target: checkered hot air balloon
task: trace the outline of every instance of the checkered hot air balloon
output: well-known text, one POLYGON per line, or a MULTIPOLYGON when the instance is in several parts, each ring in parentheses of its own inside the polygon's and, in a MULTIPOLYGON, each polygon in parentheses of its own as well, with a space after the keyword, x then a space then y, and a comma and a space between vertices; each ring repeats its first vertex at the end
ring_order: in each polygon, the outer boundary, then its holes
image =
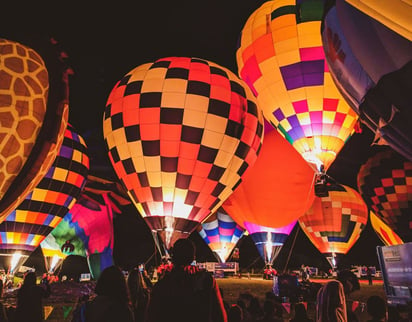
POLYGON ((374 230, 378 236, 384 244, 384 245, 389 246, 401 244, 403 244, 403 242, 401 238, 381 219, 373 212, 370 212, 370 218, 371 224, 374 230))
POLYGON ((300 226, 314 246, 323 254, 326 256, 332 255, 333 259, 338 254, 346 254, 356 242, 367 223, 368 217, 368 209, 366 204, 359 193, 355 190, 347 186, 335 183, 329 183, 325 186, 328 193, 326 197, 316 197, 310 209, 302 216, 298 220, 300 226))
POLYGON ((361 167, 357 176, 359 190, 366 203, 373 212, 385 223, 405 242, 412 242, 412 162, 402 156, 390 148, 385 148, 368 159, 361 167))
MULTIPOLYGON (((87 153, 87 147, 82 137, 68 124, 60 150, 52 166, 47 173, 35 188, 17 208, 11 213, 7 217, 0 225, 0 254, 13 255, 18 252, 23 260, 27 259, 28 255, 37 248, 45 237, 60 223, 62 219, 73 206, 80 194, 85 184, 89 168, 89 159, 87 153)), ((11 265, 6 262, 6 266, 11 265)))
POLYGON ((128 73, 117 83, 110 94, 104 114, 103 130, 109 153, 114 169, 127 191, 132 201, 152 231, 155 237, 159 235, 166 249, 171 247, 176 239, 188 237, 205 218, 218 209, 223 202, 233 191, 241 180, 243 173, 254 164, 263 140, 263 117, 254 96, 246 84, 229 70, 205 59, 181 57, 169 57, 139 66, 128 73))
POLYGON ((267 1, 249 17, 241 33, 239 47, 236 55, 239 75, 250 86, 263 110, 264 116, 272 125, 276 127, 303 157, 318 170, 327 170, 347 140, 353 133, 358 117, 342 97, 335 85, 329 72, 325 59, 320 30, 325 1, 311 0, 302 1, 290 0, 267 1))
POLYGON ((245 229, 239 225, 220 207, 217 212, 216 212, 210 216, 198 226, 198 233, 213 252, 216 254, 219 261, 224 263, 231 255, 233 250, 241 237, 243 236, 245 229))

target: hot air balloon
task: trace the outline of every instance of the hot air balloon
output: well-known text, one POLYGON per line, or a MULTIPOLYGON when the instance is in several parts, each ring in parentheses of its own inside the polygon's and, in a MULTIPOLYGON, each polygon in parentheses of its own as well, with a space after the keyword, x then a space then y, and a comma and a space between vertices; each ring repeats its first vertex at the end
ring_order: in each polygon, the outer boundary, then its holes
POLYGON ((86 257, 90 272, 95 280, 99 277, 101 272, 107 267, 114 264, 113 255, 114 238, 113 231, 113 215, 121 213, 122 206, 132 203, 127 199, 122 187, 115 182, 102 178, 93 176, 88 176, 86 184, 77 202, 67 214, 62 221, 51 233, 60 247, 64 247, 66 243, 72 246, 72 250, 68 254, 86 257))
POLYGON ((246 223, 245 226, 246 230, 251 237, 256 246, 259 253, 261 257, 265 262, 266 265, 271 267, 279 254, 283 246, 290 234, 296 224, 296 219, 290 223, 282 227, 273 228, 251 223, 246 223))
POLYGON ((382 220, 373 212, 370 212, 370 218, 371 224, 374 230, 378 236, 384 244, 384 245, 389 246, 401 244, 403 244, 403 242, 399 236, 382 220))
POLYGON ((197 230, 199 234, 216 256, 219 262, 226 262, 231 255, 240 238, 243 236, 245 230, 239 225, 220 207, 218 210, 199 225, 197 230))
POLYGON ((330 182, 326 185, 328 196, 322 197, 316 197, 310 209, 302 216, 298 220, 300 226, 314 246, 329 260, 332 267, 336 266, 336 258, 338 254, 344 255, 348 252, 358 239, 361 233, 367 224, 368 216, 368 209, 366 204, 358 192, 349 186, 343 185, 334 182, 330 182))
POLYGON ((103 133, 114 169, 128 193, 130 198, 152 231, 155 239, 159 236, 167 252, 177 238, 187 238, 206 217, 215 212, 241 181, 243 173, 254 164, 263 140, 263 117, 254 96, 246 84, 229 70, 205 59, 182 57, 168 57, 136 67, 122 78, 115 86, 110 94, 104 114, 103 133))
POLYGON ((0 144, 0 223, 4 220, 31 192, 50 169, 62 144, 68 120, 67 87, 68 89, 67 77, 61 77, 68 73, 68 69, 58 71, 59 76, 50 75, 43 59, 36 50, 13 40, 0 39, 0 103, 1 107, 0 120, 1 127, 0 144), (49 88, 49 75, 53 85, 49 88))
POLYGON ((221 206, 236 222, 248 231, 261 251, 262 258, 273 262, 280 249, 299 217, 303 215, 310 206, 314 199, 314 171, 295 149, 269 124, 265 124, 265 138, 258 158, 254 166, 250 168, 237 188, 221 206), (271 251, 264 256, 263 252, 266 248, 261 243, 266 240, 273 246, 271 251))
POLYGON ((410 107, 412 103, 412 88, 410 80, 412 76, 412 50, 410 20, 412 13, 412 7, 402 1, 391 1, 390 3, 372 2, 368 4, 355 0, 349 1, 337 0, 326 13, 322 28, 322 37, 326 58, 330 72, 338 88, 349 104, 359 115, 361 123, 374 133, 376 143, 388 145, 402 155, 412 161, 412 131, 410 125, 412 121, 412 113, 410 107))
POLYGON ((341 95, 335 85, 326 64, 320 31, 323 9, 322 1, 268 0, 249 17, 241 32, 239 47, 236 54, 239 75, 250 86, 263 110, 264 116, 288 140, 307 162, 320 172, 327 171, 341 149, 353 133, 358 117, 341 95))
POLYGON ((20 254, 21 258, 26 259, 31 252, 40 245, 42 241, 60 222, 74 204, 79 196, 85 184, 89 166, 89 159, 87 153, 87 147, 82 137, 69 124, 65 132, 65 136, 59 152, 52 166, 47 173, 35 188, 15 210, 7 216, 6 220, 0 224, 0 253, 5 255, 20 254))
POLYGON ((412 204, 412 162, 408 160, 390 148, 380 148, 382 149, 367 160, 361 167, 357 176, 358 188, 362 197, 370 209, 400 237, 404 242, 408 242, 412 241, 412 216, 411 212, 412 204))
POLYGON ((60 267, 67 255, 61 251, 61 247, 57 243, 53 235, 49 234, 40 244, 43 255, 45 262, 45 266, 48 273, 52 274, 60 267))

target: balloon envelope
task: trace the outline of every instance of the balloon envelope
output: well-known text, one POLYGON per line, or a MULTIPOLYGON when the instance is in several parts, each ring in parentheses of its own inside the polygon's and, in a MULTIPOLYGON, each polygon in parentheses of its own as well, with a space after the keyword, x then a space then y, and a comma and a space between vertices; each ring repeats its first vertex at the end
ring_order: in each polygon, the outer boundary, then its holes
POLYGON ((239 225, 220 207, 219 210, 210 216, 198 226, 198 233, 203 239, 212 251, 217 255, 220 262, 226 262, 239 240, 243 235, 245 230, 239 225))
POLYGON ((301 217, 314 201, 314 191, 313 186, 315 174, 313 170, 295 149, 275 130, 269 125, 265 125, 265 138, 258 158, 254 166, 250 168, 237 188, 224 203, 222 207, 238 224, 245 228, 249 223, 274 228, 284 227, 301 217))
POLYGON ((323 254, 346 254, 356 242, 367 223, 368 217, 368 210, 367 206, 360 195, 357 191, 347 186, 338 184, 328 184, 326 187, 329 195, 326 197, 316 197, 310 209, 302 216, 298 220, 300 226, 314 246, 323 254))
POLYGON ((263 138, 263 118, 253 95, 247 85, 229 70, 214 63, 199 58, 169 57, 136 67, 122 78, 113 89, 109 97, 105 111, 103 129, 110 159, 117 174, 139 212, 153 232, 158 233, 167 249, 171 246, 177 238, 186 237, 208 216, 217 210, 224 200, 232 193, 247 168, 253 165, 257 157, 263 138))
POLYGON ((408 242, 412 241, 412 214, 410 210, 412 209, 412 162, 400 155, 395 151, 388 147, 372 156, 360 168, 357 179, 358 188, 362 197, 371 210, 398 235, 404 242, 408 242))
POLYGON ((392 1, 388 6, 381 3, 369 3, 375 8, 368 8, 364 7, 356 1, 350 1, 357 3, 356 7, 343 0, 337 0, 334 5, 328 11, 325 16, 322 28, 322 39, 330 72, 340 91, 354 110, 358 113, 363 124, 375 133, 375 140, 382 144, 387 144, 408 159, 412 160, 412 131, 410 125, 412 121, 412 113, 410 107, 412 103, 412 88, 410 80, 412 76, 412 45, 411 41, 395 31, 380 21, 375 19, 379 9, 382 14, 379 18, 385 17, 386 22, 392 19, 398 28, 411 22, 401 18, 412 14, 411 7, 400 1, 392 1))
MULTIPOLYGON (((49 90, 49 75, 45 63, 40 55, 33 49, 15 41, 0 39, 0 103, 2 111, 0 115, 1 130, 0 141, 0 162, 1 166, 0 179, 0 223, 4 220, 27 196, 37 185, 51 167, 62 144, 68 120, 68 104, 54 104, 48 100, 49 90)), ((54 90, 50 91, 55 94, 54 90)))
POLYGON ((85 184, 89 166, 89 161, 87 153, 87 147, 82 137, 69 125, 66 130, 64 140, 59 152, 52 166, 44 177, 30 194, 26 198, 0 225, 0 252, 4 254, 11 254, 17 251, 25 255, 29 255, 56 226, 60 223, 62 219, 76 202, 85 184))
POLYGON ((342 97, 335 85, 326 64, 320 31, 323 9, 323 1, 297 1, 293 0, 283 1, 265 1, 248 19, 242 31, 236 57, 240 77, 248 84, 255 94, 266 119, 277 128, 304 158, 317 169, 327 170, 353 132, 358 117, 342 97))

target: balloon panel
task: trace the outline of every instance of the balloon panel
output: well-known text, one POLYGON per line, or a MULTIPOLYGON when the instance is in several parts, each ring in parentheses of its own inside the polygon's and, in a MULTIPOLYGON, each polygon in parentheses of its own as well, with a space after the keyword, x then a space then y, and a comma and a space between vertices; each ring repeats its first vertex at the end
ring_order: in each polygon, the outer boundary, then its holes
POLYGON ((218 209, 222 202, 229 196, 240 181, 243 174, 256 160, 263 138, 263 117, 256 104, 255 98, 246 84, 229 70, 211 62, 199 58, 172 57, 160 59, 155 62, 139 66, 123 77, 111 92, 105 111, 103 128, 110 159, 117 174, 128 192, 131 199, 152 230, 163 231, 177 231, 188 233, 194 230, 199 222, 218 209))
POLYGON ((0 249, 4 252, 12 252, 15 250, 30 252, 40 245, 41 241, 57 226, 70 208, 74 205, 84 186, 89 168, 89 159, 87 155, 86 146, 82 137, 76 133, 72 127, 68 126, 65 132, 65 136, 58 155, 55 160, 52 166, 44 177, 35 188, 27 197, 6 219, 0 226, 0 249))
POLYGON ((315 174, 313 170, 301 156, 274 128, 267 124, 265 128, 265 138, 258 158, 254 166, 249 169, 239 185, 224 203, 222 207, 238 224, 245 228, 246 223, 275 228, 285 227, 295 221, 306 212, 312 203, 314 198, 313 184, 315 174))
POLYGON ((403 244, 403 242, 399 236, 387 225, 376 215, 372 212, 370 212, 370 220, 373 228, 376 233, 381 240, 386 246, 390 246, 394 245, 403 244))
POLYGON ((329 195, 328 197, 316 197, 311 207, 298 221, 300 226, 314 246, 322 253, 337 253, 346 254, 358 239, 368 220, 368 210, 366 205, 359 193, 355 190, 345 185, 329 184, 327 188, 329 195))
POLYGON ((322 45, 320 29, 323 12, 323 1, 290 1, 267 1, 249 17, 241 33, 240 44, 236 54, 237 63, 240 77, 248 84, 255 94, 266 119, 279 130, 304 158, 319 169, 321 164, 327 170, 347 140, 352 135, 358 117, 342 97, 335 85, 328 69, 322 45))
POLYGON ((358 187, 362 197, 371 210, 393 230, 397 233, 402 240, 406 242, 412 241, 412 215, 410 211, 412 207, 412 162, 406 159, 391 149, 389 148, 377 153, 366 161, 361 167, 358 174, 358 187))

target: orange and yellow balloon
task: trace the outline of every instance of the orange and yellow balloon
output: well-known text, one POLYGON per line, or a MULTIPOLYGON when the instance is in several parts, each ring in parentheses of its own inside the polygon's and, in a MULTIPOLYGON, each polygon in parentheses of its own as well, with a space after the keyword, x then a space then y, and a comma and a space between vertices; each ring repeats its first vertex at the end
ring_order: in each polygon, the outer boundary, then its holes
POLYGON ((360 195, 357 191, 347 186, 338 184, 327 184, 328 197, 316 197, 311 207, 298 221, 300 226, 314 246, 323 254, 346 254, 356 242, 367 223, 368 217, 368 209, 366 204, 360 195))
POLYGON ((302 1, 290 0, 273 0, 266 2, 249 17, 241 33, 240 44, 236 54, 239 75, 250 86, 263 110, 264 116, 271 124, 277 128, 294 147, 314 168, 327 170, 347 140, 353 133, 358 117, 342 97, 334 83, 328 69, 323 48, 320 30, 323 12, 323 1, 311 0, 302 1))
POLYGON ((370 218, 371 224, 374 230, 385 246, 390 246, 394 245, 403 244, 402 240, 386 223, 373 212, 371 210, 370 214, 370 218))

